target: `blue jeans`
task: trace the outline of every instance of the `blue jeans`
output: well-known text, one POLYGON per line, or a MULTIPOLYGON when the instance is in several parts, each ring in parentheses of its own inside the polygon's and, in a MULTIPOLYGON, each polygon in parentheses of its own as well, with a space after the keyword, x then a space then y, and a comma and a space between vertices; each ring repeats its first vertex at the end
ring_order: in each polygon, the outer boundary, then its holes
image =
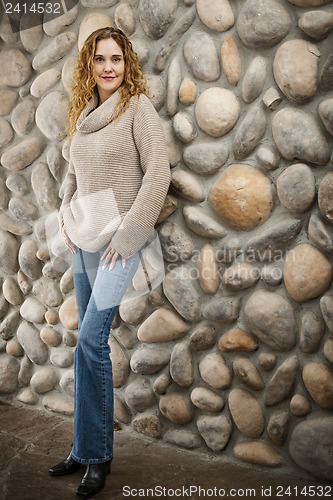
POLYGON ((74 358, 74 436, 71 454, 74 460, 83 464, 93 464, 105 462, 111 459, 113 454, 113 400, 114 396, 113 392, 112 369, 108 340, 112 321, 117 311, 119 304, 135 273, 140 259, 139 253, 126 260, 126 267, 122 268, 121 258, 118 258, 113 269, 109 272, 109 265, 105 270, 101 269, 104 262, 100 260, 104 248, 94 254, 77 249, 77 253, 73 255, 73 264, 74 286, 78 309, 79 325, 79 333, 74 358))

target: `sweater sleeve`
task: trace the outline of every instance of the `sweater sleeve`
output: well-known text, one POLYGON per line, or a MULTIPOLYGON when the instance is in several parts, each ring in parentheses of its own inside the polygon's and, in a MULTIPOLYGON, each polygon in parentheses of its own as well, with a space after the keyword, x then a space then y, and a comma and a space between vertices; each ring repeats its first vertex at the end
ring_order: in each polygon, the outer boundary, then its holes
POLYGON ((161 122, 158 114, 147 96, 141 94, 136 110, 133 123, 133 132, 134 140, 140 156, 140 162, 143 173, 142 183, 135 200, 112 239, 113 248, 124 258, 128 258, 140 250, 153 234, 155 225, 164 203, 170 183, 170 169, 161 122))
POLYGON ((63 213, 66 207, 69 203, 71 201, 72 197, 75 192, 77 188, 76 177, 73 164, 70 160, 64 183, 64 194, 60 208, 59 213, 59 220, 60 228, 63 224, 63 213))

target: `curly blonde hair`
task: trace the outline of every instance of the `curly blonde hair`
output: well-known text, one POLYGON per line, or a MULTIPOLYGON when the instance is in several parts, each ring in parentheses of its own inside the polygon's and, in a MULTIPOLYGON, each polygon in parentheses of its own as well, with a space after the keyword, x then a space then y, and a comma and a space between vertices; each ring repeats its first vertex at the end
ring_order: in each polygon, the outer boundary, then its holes
POLYGON ((67 117, 66 131, 70 139, 75 131, 78 118, 90 99, 96 94, 96 83, 93 77, 93 63, 97 42, 104 39, 112 38, 119 45, 122 50, 124 57, 125 70, 123 83, 119 89, 120 93, 120 98, 115 108, 114 118, 118 118, 127 108, 131 97, 135 95, 147 94, 146 83, 141 69, 139 63, 137 55, 134 51, 131 42, 128 38, 121 30, 110 27, 106 27, 97 30, 90 34, 79 53, 74 71, 67 117))

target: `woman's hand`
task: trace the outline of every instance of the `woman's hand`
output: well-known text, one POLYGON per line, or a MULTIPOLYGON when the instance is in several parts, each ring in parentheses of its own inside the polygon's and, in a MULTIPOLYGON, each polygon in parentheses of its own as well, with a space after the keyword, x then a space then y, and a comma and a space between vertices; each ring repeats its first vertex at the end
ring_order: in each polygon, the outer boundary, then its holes
POLYGON ((68 236, 68 235, 64 227, 65 226, 62 226, 61 231, 62 236, 66 245, 73 254, 77 251, 75 246, 68 236))
MULTIPOLYGON (((105 250, 101 258, 101 260, 105 260, 104 265, 103 263, 102 269, 105 269, 108 265, 110 261, 111 261, 109 269, 111 271, 113 268, 119 256, 119 253, 112 247, 112 243, 110 241, 110 243, 105 250)), ((126 259, 122 256, 122 267, 125 268, 126 263, 126 259)))

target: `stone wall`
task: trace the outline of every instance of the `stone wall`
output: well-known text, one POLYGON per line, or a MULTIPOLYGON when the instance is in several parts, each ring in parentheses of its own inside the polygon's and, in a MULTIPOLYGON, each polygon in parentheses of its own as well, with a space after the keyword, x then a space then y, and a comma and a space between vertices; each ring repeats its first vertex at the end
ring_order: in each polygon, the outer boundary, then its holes
POLYGON ((332 164, 333 124, 333 3, 325 0, 83 0, 73 3, 67 13, 52 20, 41 17, 29 30, 28 16, 22 18, 20 32, 11 29, 6 15, 2 11, 0 65, 1 162, 0 181, 0 266, 3 284, 0 299, 0 390, 3 397, 70 416, 73 412, 73 354, 77 333, 77 317, 71 269, 60 266, 51 251, 44 222, 58 209, 69 155, 64 130, 66 104, 75 56, 86 35, 101 25, 117 25, 130 36, 145 72, 153 102, 162 119, 172 168, 172 186, 158 225, 166 266, 166 276, 160 289, 121 306, 110 337, 114 373, 116 419, 137 431, 189 449, 200 449, 240 460, 333 481, 333 296, 332 292, 333 218, 332 164))

